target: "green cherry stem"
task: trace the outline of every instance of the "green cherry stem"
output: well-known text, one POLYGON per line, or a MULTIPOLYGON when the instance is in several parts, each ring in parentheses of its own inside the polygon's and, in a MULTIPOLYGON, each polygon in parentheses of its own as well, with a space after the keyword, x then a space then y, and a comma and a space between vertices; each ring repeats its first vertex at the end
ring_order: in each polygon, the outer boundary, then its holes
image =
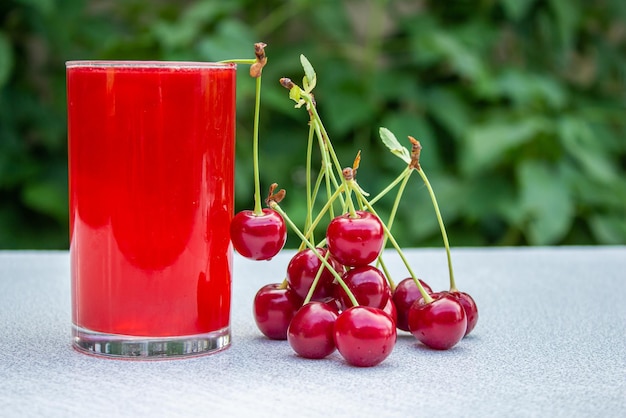
POLYGON ((223 60, 218 62, 221 63, 231 63, 240 64, 251 65, 255 63, 256 61, 256 59, 229 59, 227 60, 223 60))
POLYGON ((451 258, 451 254, 447 235, 446 230, 444 224, 434 192, 430 183, 424 171, 421 168, 417 167, 415 169, 421 177, 428 191, 434 208, 441 232, 446 252, 449 272, 450 290, 452 292, 458 291, 455 282, 454 275, 451 258))
MULTIPOLYGON (((397 192, 387 224, 390 231, 392 228, 399 205, 409 179, 412 172, 408 167, 400 177, 402 177, 402 181, 397 192)), ((384 248, 386 244, 387 240, 387 236, 385 236, 383 247, 384 248)), ((373 205, 373 204, 370 200, 370 204, 373 205)))
MULTIPOLYGON (((326 182, 326 186, 328 197, 332 193, 333 185, 335 189, 339 187, 339 184, 336 178, 332 169, 333 165, 330 160, 330 156, 327 145, 320 127, 320 123, 315 119, 311 119, 311 121, 315 126, 316 131, 319 143, 320 151, 322 158, 323 170, 326 182)), ((331 207, 330 214, 331 219, 334 218, 334 211, 331 207)), ((344 206, 343 197, 341 201, 342 206, 344 206)))
MULTIPOLYGON (((401 248, 385 224, 386 223, 381 222, 385 234, 388 238, 389 241, 396 250, 412 278, 416 284, 426 304, 433 302, 432 298, 425 290, 417 278, 403 252, 401 248)), ((353 182, 348 182, 349 186, 354 190, 356 195, 360 199, 370 212, 380 218, 373 207, 368 201, 360 192, 356 186, 354 186, 353 182)))
MULTIPOLYGON (((307 240, 313 235, 313 231, 317 226, 322 219, 325 214, 332 206, 334 202, 340 195, 344 190, 343 185, 338 188, 335 191, 331 196, 326 203, 320 210, 318 214, 305 231, 304 235, 307 240)), ((299 250, 303 250, 306 245, 303 240, 299 249, 299 250)))
POLYGON ((307 109, 309 109, 311 114, 311 118, 315 120, 319 128, 328 152, 333 162, 335 168, 338 174, 342 177, 342 167, 338 159, 328 135, 326 130, 317 111, 316 106, 309 94, 304 94, 303 92, 302 97, 307 104, 307 109))
POLYGON ((396 286, 394 281, 393 281, 389 272, 383 259, 382 254, 377 258, 377 262, 380 266, 383 271, 388 283, 391 290, 391 291, 395 290, 396 286))
POLYGON ((346 190, 346 201, 348 204, 348 212, 351 218, 357 218, 356 210, 354 207, 354 202, 352 202, 352 190, 356 187, 354 187, 354 180, 352 180, 352 169, 347 167, 344 171, 344 183, 348 185, 348 187, 346 190), (345 178, 349 176, 349 179, 345 178))
MULTIPOLYGON (((323 265, 319 267, 315 277, 303 302, 303 305, 306 305, 311 300, 316 289, 320 278, 322 274, 324 269, 324 265, 323 265)), ((324 257, 328 262, 328 258, 331 254, 327 251, 324 257)))
MULTIPOLYGON (((304 230, 308 230, 312 221, 313 201, 313 197, 311 187, 311 172, 312 156, 313 140, 315 133, 315 128, 311 123, 309 126, 309 131, 307 143, 306 172, 306 193, 307 211, 304 230)), ((313 231, 311 229, 311 238, 313 242, 314 240, 313 231)))
POLYGON ((254 205, 254 214, 258 216, 263 214, 260 191, 259 157, 259 133, 260 105, 261 83, 261 78, 260 74, 256 79, 255 98, 254 123, 253 132, 253 161, 254 183, 255 190, 254 195, 255 204, 254 205))
POLYGON ((373 205, 379 200, 383 197, 399 183, 405 179, 405 178, 410 176, 413 170, 412 171, 410 167, 406 167, 396 178, 393 182, 392 182, 384 189, 377 195, 373 198, 368 201, 373 205))
MULTIPOLYGON (((332 171, 328 169, 332 167, 329 158, 319 126, 316 120, 311 119, 311 123, 314 127, 318 139, 320 151, 322 159, 323 171, 326 188, 327 197, 329 198, 332 194, 332 190, 331 183, 334 178, 332 171)), ((331 220, 334 216, 334 211, 331 206, 330 211, 331 220)), ((335 180, 335 184, 339 184, 335 180)))
MULTIPOLYGON (((403 178, 398 190, 387 224, 388 229, 391 231, 394 222, 398 207, 407 184, 411 174, 412 170, 408 169, 398 178, 403 178)), ((382 257, 379 255, 377 262, 386 274, 389 283, 392 289, 395 289, 395 285, 388 274, 382 257)), ((383 248, 385 248, 387 243, 388 239, 387 235, 385 235, 383 243, 383 248)), ((373 205, 371 201, 370 200, 370 204, 373 205)))
POLYGON ((316 248, 304 235, 282 209, 275 201, 270 201, 269 206, 280 214, 293 231, 294 231, 306 246, 314 252, 314 253, 322 263, 331 273, 345 292, 350 300, 351 304, 354 306, 359 306, 358 302, 349 288, 334 268, 319 252, 316 248))

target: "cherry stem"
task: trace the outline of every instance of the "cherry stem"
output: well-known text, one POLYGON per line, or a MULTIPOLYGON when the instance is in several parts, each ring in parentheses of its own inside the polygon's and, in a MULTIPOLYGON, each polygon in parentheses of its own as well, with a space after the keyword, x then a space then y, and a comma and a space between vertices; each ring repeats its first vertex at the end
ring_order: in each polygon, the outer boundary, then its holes
POLYGON ((307 109, 309 109, 312 119, 314 119, 317 124, 325 144, 325 149, 330 156, 333 162, 334 166, 338 173, 343 180, 342 167, 338 159, 331 142, 328 134, 324 126, 318 113, 314 102, 309 94, 302 93, 302 97, 307 104, 307 109))
POLYGON ((390 274, 385 264, 381 255, 380 254, 377 260, 377 261, 380 266, 381 267, 389 285, 392 291, 394 290, 396 286, 393 280, 392 279, 390 274))
MULTIPOLYGON (((398 179, 402 178, 403 179, 398 190, 387 224, 388 229, 391 231, 394 222, 398 207, 412 171, 411 169, 407 168, 402 173, 398 178, 398 179)), ((377 263, 384 271, 388 279, 389 284, 392 289, 395 289, 395 285, 393 281, 387 271, 382 257, 378 257, 377 263)), ((387 235, 385 235, 383 243, 383 248, 385 248, 387 243, 388 239, 387 235)), ((370 203, 373 207, 373 204, 370 200, 370 203)))
MULTIPOLYGON (((338 188, 335 191, 331 196, 326 203, 322 208, 316 217, 311 223, 306 231, 305 236, 308 240, 312 236, 312 232, 317 226, 327 211, 331 208, 333 203, 344 189, 343 185, 338 188)), ((299 250, 304 249, 303 245, 306 244, 303 240, 299 250)))
MULTIPOLYGON (((407 260, 401 248, 385 224, 381 221, 382 226, 385 234, 388 238, 389 241, 396 250, 401 259, 405 265, 410 275, 416 284, 426 304, 431 303, 433 300, 420 283, 407 260)), ((353 189, 359 198, 371 213, 380 218, 373 207, 368 201, 360 192, 353 182, 349 182, 349 186, 353 189)))
POLYGON ((254 183, 255 190, 254 195, 255 204, 253 213, 259 217, 263 214, 260 191, 259 157, 259 143, 258 133, 259 129, 260 109, 261 79, 260 75, 256 78, 255 101, 253 137, 253 161, 254 183))
POLYGON ((222 60, 218 62, 221 63, 229 63, 242 64, 246 64, 250 65, 256 63, 256 59, 230 59, 226 60, 222 60))
POLYGON ((407 167, 390 184, 377 195, 374 198, 370 199, 370 204, 374 205, 375 203, 383 197, 400 182, 410 175, 412 171, 410 167, 407 167))
MULTIPOLYGON (((339 183, 338 183, 334 174, 332 170, 332 164, 329 159, 329 153, 320 127, 320 123, 315 119, 311 119, 311 122, 315 125, 316 133, 318 138, 320 150, 326 183, 326 187, 328 196, 330 196, 332 192, 332 185, 336 188, 339 187, 339 183)), ((330 214, 330 219, 334 218, 334 211, 331 207, 330 214)), ((343 207, 344 203, 343 200, 341 200, 343 207)))
POLYGON ((358 302, 349 288, 331 264, 321 255, 317 249, 304 235, 276 202, 270 201, 269 203, 270 207, 279 213, 290 227, 308 248, 312 250, 325 267, 329 270, 342 288, 346 293, 350 301, 353 306, 359 306, 358 302))
MULTIPOLYGON (((309 123, 309 131, 307 145, 306 173, 306 190, 307 212, 305 223, 305 230, 308 230, 312 221, 313 197, 311 187, 311 164, 312 158, 313 138, 315 134, 315 129, 313 125, 309 123)), ((311 229, 311 239, 314 241, 313 229, 311 229)))
MULTIPOLYGON (((306 305, 312 298, 324 269, 324 265, 323 265, 319 267, 315 277, 303 302, 303 305, 306 305)), ((328 258, 331 254, 327 251, 324 257, 328 262, 328 258)))
POLYGON ((346 199, 349 215, 352 218, 356 218, 359 216, 356 214, 356 210, 353 203, 351 195, 352 189, 350 186, 346 191, 346 199))
POLYGON ((446 252, 449 272, 450 290, 451 292, 458 291, 455 282, 451 258, 451 254, 447 235, 445 227, 434 192, 428 179, 424 171, 420 168, 415 168, 422 178, 425 184, 430 195, 431 199, 436 215, 440 228, 446 252))
MULTIPOLYGON (((402 182, 399 187, 387 224, 388 229, 391 230, 394 222, 398 207, 407 184, 411 174, 412 170, 408 168, 398 177, 402 177, 402 182)), ((384 240, 383 249, 386 245, 387 241, 387 236, 385 236, 384 240)), ((373 204, 370 200, 370 204, 373 205, 373 204)))

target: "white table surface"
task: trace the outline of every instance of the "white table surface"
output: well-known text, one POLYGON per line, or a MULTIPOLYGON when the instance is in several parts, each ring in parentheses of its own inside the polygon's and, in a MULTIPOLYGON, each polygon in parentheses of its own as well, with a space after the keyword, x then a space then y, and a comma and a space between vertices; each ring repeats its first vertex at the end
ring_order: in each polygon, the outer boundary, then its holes
MULTIPOLYGON (((480 320, 472 335, 448 352, 425 349, 408 333, 400 332, 394 352, 380 365, 372 368, 349 367, 336 352, 325 360, 304 360, 294 355, 287 342, 270 341, 261 336, 251 315, 253 295, 263 284, 281 281, 291 252, 285 252, 268 262, 255 262, 236 257, 232 318, 233 344, 228 350, 210 356, 179 360, 143 362, 100 359, 78 353, 70 348, 70 286, 68 252, 0 251, 0 417, 134 416, 266 417, 381 417, 446 416, 491 417, 531 416, 554 417, 626 417, 626 247, 505 248, 495 249, 452 249, 458 288, 472 294, 479 307, 480 320)), ((447 270, 444 249, 420 249, 407 252, 416 273, 438 290, 447 287, 447 270)), ((393 252, 387 260, 397 281, 406 273, 393 252)))

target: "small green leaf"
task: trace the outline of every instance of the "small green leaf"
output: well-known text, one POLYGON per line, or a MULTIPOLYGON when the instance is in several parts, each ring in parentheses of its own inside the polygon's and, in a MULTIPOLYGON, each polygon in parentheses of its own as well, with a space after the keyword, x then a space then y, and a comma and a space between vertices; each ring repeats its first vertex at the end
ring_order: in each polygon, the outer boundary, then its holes
POLYGON ((300 102, 301 98, 301 90, 299 86, 295 85, 291 88, 289 92, 289 97, 296 102, 300 102))
POLYGON ((305 73, 305 82, 303 79, 303 84, 305 91, 309 92, 312 91, 316 84, 316 74, 311 64, 305 56, 301 53, 300 60, 302 65, 305 73))
POLYGON ((411 157, 409 152, 406 148, 401 145, 393 133, 386 128, 382 127, 379 130, 379 132, 382 142, 388 147, 391 152, 399 158, 406 162, 407 164, 411 164, 411 157))

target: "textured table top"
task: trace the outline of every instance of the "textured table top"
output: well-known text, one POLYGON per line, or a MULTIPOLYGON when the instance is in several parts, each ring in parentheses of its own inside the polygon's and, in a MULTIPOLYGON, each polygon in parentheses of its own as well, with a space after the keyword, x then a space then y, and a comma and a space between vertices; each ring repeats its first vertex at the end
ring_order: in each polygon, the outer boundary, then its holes
MULTIPOLYGON (((209 356, 179 360, 143 362, 100 359, 80 354, 70 348, 70 288, 68 252, 0 251, 0 416, 158 416, 303 417, 473 416, 626 417, 626 304, 622 287, 626 282, 626 247, 452 249, 458 288, 474 295, 481 316, 474 332, 450 351, 432 351, 421 345, 409 333, 400 332, 394 352, 380 365, 369 369, 348 366, 337 353, 317 362, 296 357, 286 341, 268 341, 257 330, 251 313, 254 294, 263 284, 281 281, 291 252, 285 252, 268 262, 253 262, 236 257, 232 318, 233 344, 228 350, 209 356)), ((415 271, 435 289, 444 290, 448 282, 444 249, 419 249, 406 252, 415 271)), ((398 258, 390 252, 387 264, 397 280, 406 274, 398 258)))

